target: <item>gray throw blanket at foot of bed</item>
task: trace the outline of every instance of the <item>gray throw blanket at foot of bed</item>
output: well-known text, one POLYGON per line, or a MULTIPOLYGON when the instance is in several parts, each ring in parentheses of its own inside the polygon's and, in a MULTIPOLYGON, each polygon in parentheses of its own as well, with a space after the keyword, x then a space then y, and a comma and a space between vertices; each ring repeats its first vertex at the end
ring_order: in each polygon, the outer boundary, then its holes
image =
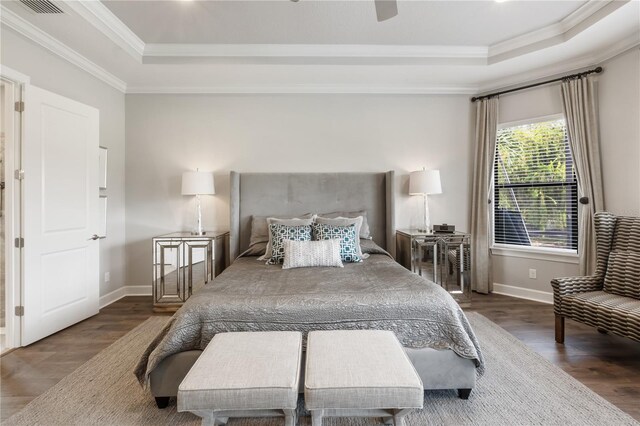
POLYGON ((345 268, 330 268, 326 267, 283 270, 281 266, 267 265, 253 257, 240 258, 212 282, 196 293, 178 310, 172 319, 145 351, 135 371, 140 384, 146 385, 150 373, 163 359, 179 352, 197 349, 203 350, 216 333, 244 331, 267 331, 288 330, 306 332, 317 330, 352 329, 377 329, 393 331, 405 347, 418 348, 451 349, 461 357, 475 360, 479 375, 483 370, 482 354, 477 340, 462 310, 447 292, 439 286, 405 269, 387 255, 374 254, 361 263, 345 264, 345 268))

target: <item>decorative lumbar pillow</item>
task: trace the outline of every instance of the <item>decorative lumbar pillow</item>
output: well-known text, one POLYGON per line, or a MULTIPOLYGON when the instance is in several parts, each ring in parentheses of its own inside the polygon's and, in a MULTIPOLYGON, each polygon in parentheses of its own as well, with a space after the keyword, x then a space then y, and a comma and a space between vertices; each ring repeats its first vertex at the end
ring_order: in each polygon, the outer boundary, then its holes
POLYGON ((367 219, 367 213, 364 209, 360 211, 356 211, 348 212, 340 211, 320 214, 318 215, 327 218, 355 218, 362 215, 363 221, 359 233, 359 238, 371 239, 370 230, 369 225, 367 219))
MULTIPOLYGON (((320 216, 315 217, 315 222, 319 224, 325 224, 339 226, 344 226, 355 225, 356 231, 356 235, 360 236, 360 233, 363 222, 364 217, 360 216, 353 218, 342 217, 332 218, 328 218, 320 216)), ((368 257, 368 255, 363 255, 360 243, 360 238, 357 238, 356 243, 359 256, 363 259, 368 257)))
MULTIPOLYGON (((290 226, 310 226, 315 219, 315 215, 313 215, 309 218, 300 218, 282 219, 274 217, 270 217, 266 219, 267 225, 268 226, 275 223, 290 226)), ((263 260, 271 258, 272 254, 272 238, 270 233, 269 237, 264 255, 259 258, 259 260, 263 260)))
POLYGON ((328 239, 319 241, 304 241, 284 240, 284 247, 285 256, 284 258, 283 269, 324 266, 331 267, 344 267, 341 261, 340 248, 340 239, 328 239))
POLYGON ((315 223, 311 225, 313 232, 313 240, 340 239, 340 250, 341 260, 345 262, 361 262, 362 258, 359 253, 358 246, 359 238, 356 232, 355 224, 344 226, 332 225, 315 223))
POLYGON ((272 244, 272 252, 271 256, 266 263, 274 265, 282 263, 285 256, 284 242, 287 240, 302 241, 311 241, 311 226, 307 225, 293 226, 275 223, 269 226, 272 244))

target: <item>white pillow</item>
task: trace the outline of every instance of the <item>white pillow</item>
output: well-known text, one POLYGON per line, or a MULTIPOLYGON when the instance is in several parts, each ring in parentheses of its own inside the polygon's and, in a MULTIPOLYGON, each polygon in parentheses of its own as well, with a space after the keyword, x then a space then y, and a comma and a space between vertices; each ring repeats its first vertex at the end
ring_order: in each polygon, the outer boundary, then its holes
MULTIPOLYGON (((363 219, 362 224, 360 231, 360 238, 371 239, 370 230, 367 218, 367 213, 366 210, 354 211, 350 212, 340 211, 328 213, 321 213, 317 215, 326 218, 355 218, 361 215, 363 219)), ((338 226, 344 226, 343 224, 338 226)))
POLYGON ((283 269, 323 266, 334 267, 343 267, 340 252, 340 239, 329 239, 317 241, 302 241, 284 240, 285 257, 284 258, 283 269))

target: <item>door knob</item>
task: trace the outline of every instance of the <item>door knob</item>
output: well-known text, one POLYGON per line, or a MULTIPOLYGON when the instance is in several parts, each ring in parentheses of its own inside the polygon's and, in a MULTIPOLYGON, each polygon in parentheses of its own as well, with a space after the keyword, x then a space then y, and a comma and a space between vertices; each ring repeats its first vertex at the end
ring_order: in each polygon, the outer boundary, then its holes
POLYGON ((100 236, 96 234, 93 234, 90 239, 91 240, 97 240, 106 238, 104 236, 100 236))

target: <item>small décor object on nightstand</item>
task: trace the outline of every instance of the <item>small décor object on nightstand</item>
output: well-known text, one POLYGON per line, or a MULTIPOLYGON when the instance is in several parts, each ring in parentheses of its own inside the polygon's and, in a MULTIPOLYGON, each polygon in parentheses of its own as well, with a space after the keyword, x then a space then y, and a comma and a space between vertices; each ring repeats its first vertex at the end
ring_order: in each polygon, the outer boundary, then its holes
POLYGON ((436 233, 455 233, 455 225, 449 225, 445 223, 440 225, 434 224, 433 227, 433 232, 436 233))
POLYGON ((458 231, 448 232, 425 232, 414 230, 397 230, 396 235, 396 260, 408 269, 438 284, 447 290, 460 305, 468 306, 471 301, 470 261, 471 253, 470 234, 458 231))
POLYGON ((153 237, 153 278, 152 287, 154 312, 171 312, 177 310, 194 292, 210 282, 229 265, 229 231, 211 231, 199 236, 188 232, 179 232, 153 237))
POLYGON ((409 191, 409 195, 422 195, 424 202, 424 219, 423 228, 418 230, 422 232, 430 232, 430 218, 427 198, 429 194, 441 194, 442 192, 440 176, 439 170, 428 170, 424 169, 419 171, 410 172, 409 191))
POLYGON ((201 200, 200 195, 215 195, 214 176, 212 172, 204 172, 197 170, 193 171, 184 172, 182 176, 182 195, 195 195, 197 207, 196 220, 197 221, 195 230, 193 231, 193 235, 205 235, 202 225, 201 200))

